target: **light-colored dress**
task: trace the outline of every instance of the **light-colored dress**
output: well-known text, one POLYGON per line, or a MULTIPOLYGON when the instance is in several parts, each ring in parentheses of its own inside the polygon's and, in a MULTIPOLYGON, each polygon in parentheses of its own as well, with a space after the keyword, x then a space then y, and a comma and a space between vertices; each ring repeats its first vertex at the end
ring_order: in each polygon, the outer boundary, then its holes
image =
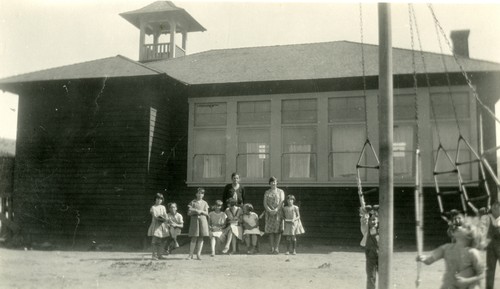
POLYGON ((439 247, 432 252, 432 255, 434 262, 440 259, 444 259, 445 263, 445 272, 442 281, 441 289, 477 289, 481 288, 482 282, 475 282, 466 286, 460 286, 456 285, 455 273, 463 277, 470 277, 482 274, 485 270, 485 266, 478 249, 460 246, 455 243, 448 243, 439 247))
POLYGON ((169 236, 169 234, 167 226, 165 223, 160 221, 162 217, 165 222, 167 219, 167 215, 166 208, 162 205, 153 205, 150 210, 150 212, 152 216, 152 220, 148 230, 148 236, 152 236, 160 238, 165 238, 169 236))
POLYGON ((231 232, 239 239, 242 240, 243 236, 243 231, 241 225, 242 210, 241 208, 237 206, 233 206, 226 209, 225 213, 227 217, 227 223, 229 224, 228 229, 231 232))
POLYGON ((281 233, 283 230, 283 221, 281 213, 281 209, 285 196, 284 191, 280 189, 274 190, 270 189, 265 192, 264 198, 265 218, 265 233, 281 233))
POLYGON ((259 226, 259 218, 257 214, 253 212, 251 212, 247 214, 243 214, 242 218, 243 228, 243 235, 259 235, 261 236, 265 233, 260 231, 259 226))
POLYGON ((285 222, 284 223, 284 228, 283 235, 287 235, 292 236, 306 233, 302 225, 300 218, 299 210, 298 206, 292 205, 294 206, 287 206, 283 207, 283 214, 285 222), (289 220, 294 220, 292 219, 297 219, 292 222, 286 221, 289 220))
POLYGON ((169 232, 172 238, 176 238, 177 236, 181 234, 181 227, 182 229, 184 223, 182 215, 176 211, 175 215, 170 213, 168 213, 169 232))
MULTIPOLYGON (((193 213, 195 212, 190 212, 190 224, 188 236, 191 237, 205 237, 209 236, 208 221, 206 215, 199 214, 193 213)), ((208 210, 209 206, 207 202, 203 200, 199 200, 195 200, 191 201, 188 207, 197 210, 204 211, 208 216, 208 210)))
POLYGON ((227 216, 224 212, 215 213, 217 212, 213 211, 209 213, 210 237, 215 237, 220 239, 223 234, 223 229, 225 228, 227 216))

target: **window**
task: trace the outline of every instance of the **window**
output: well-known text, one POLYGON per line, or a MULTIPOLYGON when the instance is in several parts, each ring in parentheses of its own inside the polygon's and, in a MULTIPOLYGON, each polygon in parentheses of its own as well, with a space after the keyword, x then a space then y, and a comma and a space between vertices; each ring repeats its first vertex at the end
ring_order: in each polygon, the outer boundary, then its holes
MULTIPOLYGON (((437 171, 448 171, 453 168, 446 156, 440 153, 440 159, 436 160, 438 147, 440 143, 451 158, 455 163, 457 153, 458 141, 460 134, 469 142, 471 142, 471 135, 469 96, 467 92, 460 93, 452 93, 450 98, 450 93, 435 93, 431 94, 431 104, 434 110, 433 120, 431 122, 433 129, 433 161, 438 163, 437 171), (458 120, 455 119, 455 114, 453 111, 454 104, 457 114, 458 120)), ((464 165, 459 168, 463 179, 470 180, 472 177, 472 171, 479 169, 476 164, 472 165, 464 165)), ((459 162, 471 160, 471 153, 465 145, 462 145, 459 152, 459 162)), ((452 174, 446 174, 439 177, 441 178, 456 181, 456 175, 452 174)))
POLYGON ((295 100, 282 100, 282 124, 290 124, 313 123, 317 123, 317 99, 299 99, 295 100))
POLYGON ((226 131, 224 130, 195 130, 193 165, 193 179, 197 181, 223 181, 225 176, 226 131))
POLYGON ((394 116, 393 139, 393 164, 395 181, 400 180, 410 180, 413 178, 416 138, 416 113, 415 106, 417 101, 414 94, 400 94, 394 96, 394 116))
MULTIPOLYGON (((328 99, 328 117, 330 125, 330 132, 329 175, 329 180, 338 179, 355 180, 357 175, 356 166, 361 153, 362 148, 366 139, 365 116, 365 104, 364 97, 337 97, 328 99)), ((366 169, 361 169, 361 177, 366 179, 366 169)))
POLYGON ((237 166, 237 170, 242 178, 253 180, 265 181, 270 175, 270 160, 269 153, 270 135, 268 129, 240 129, 238 132, 238 145, 237 166))
POLYGON ((283 128, 282 143, 282 172, 284 180, 311 180, 316 178, 316 146, 317 136, 315 127, 293 127, 288 128, 283 128))
POLYGON ((227 121, 226 103, 205 103, 201 104, 196 104, 195 107, 194 118, 195 126, 199 127, 206 126, 225 126, 227 121))
POLYGON ((271 101, 256 101, 254 102, 238 102, 238 109, 237 113, 238 121, 238 125, 263 125, 270 124, 271 108, 271 101))

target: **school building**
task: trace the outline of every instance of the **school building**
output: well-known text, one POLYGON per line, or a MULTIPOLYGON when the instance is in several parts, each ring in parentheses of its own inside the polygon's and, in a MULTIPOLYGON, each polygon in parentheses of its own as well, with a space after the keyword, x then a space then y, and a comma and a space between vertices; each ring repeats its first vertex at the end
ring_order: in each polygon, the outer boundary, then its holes
MULTIPOLYGON (((206 30, 188 12, 168 1, 158 1, 140 9, 119 14, 139 30, 139 61, 117 56, 4 78, 0 80, 0 89, 19 95, 17 143, 11 204, 13 213, 8 218, 17 231, 33 240, 61 239, 78 240, 140 240, 145 236, 150 220, 149 210, 156 192, 164 192, 167 202, 175 201, 186 220, 187 203, 193 199, 197 187, 206 187, 206 199, 210 204, 222 197, 223 186, 228 183, 232 172, 238 172, 246 189, 247 202, 253 203, 259 213, 263 210, 262 201, 270 176, 276 176, 285 194, 294 194, 298 200, 307 237, 328 239, 335 243, 357 245, 360 240, 356 165, 367 137, 378 153, 378 46, 347 41, 215 50, 190 55, 186 53, 188 33, 206 30), (170 39, 169 43, 159 43, 161 34, 170 39)), ((475 149, 495 147, 495 122, 477 102, 454 56, 432 53, 393 48, 394 97, 394 156, 395 242, 413 244, 415 227, 414 198, 415 148, 421 149, 425 200, 425 236, 430 243, 446 240, 446 225, 440 216, 434 185, 435 158, 440 143, 455 158, 459 134, 475 149), (414 88, 414 76, 418 81, 418 87, 414 88)), ((467 31, 460 31, 453 39, 458 61, 465 70, 483 103, 493 110, 500 93, 500 64, 471 58, 468 54, 467 31)), ((378 186, 378 170, 360 169, 362 184, 367 190, 378 186)), ((457 174, 439 176, 442 190, 457 190, 457 174)), ((482 177, 477 164, 462 168, 461 176, 466 181, 482 177)), ((473 154, 463 145, 459 151, 461 160, 473 160, 473 154)), ((377 204, 377 193, 366 196, 367 202, 377 204)), ((495 169, 497 161, 495 155, 486 157, 495 169)), ((470 192, 482 190, 481 185, 470 184, 470 192)), ((373 157, 367 156, 362 163, 373 164, 373 157)), ((459 206, 456 200, 447 201, 447 206, 459 206)), ((495 186, 491 198, 498 198, 495 186)))

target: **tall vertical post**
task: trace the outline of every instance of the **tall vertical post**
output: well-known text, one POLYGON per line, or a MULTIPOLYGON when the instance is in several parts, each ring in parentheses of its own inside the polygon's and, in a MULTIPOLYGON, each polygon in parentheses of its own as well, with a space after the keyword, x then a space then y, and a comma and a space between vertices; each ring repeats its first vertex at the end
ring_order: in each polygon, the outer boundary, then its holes
POLYGON ((392 288, 392 266, 393 244, 393 135, 393 87, 392 64, 391 12, 389 3, 378 3, 379 30, 379 107, 378 111, 379 115, 379 153, 380 159, 379 182, 379 224, 380 228, 379 251, 379 289, 388 289, 392 288))
POLYGON ((176 23, 174 20, 170 20, 169 22, 170 26, 170 45, 169 58, 174 58, 176 57, 175 52, 176 54, 176 44, 175 40, 176 32, 176 23))
POLYGON ((139 46, 140 44, 139 51, 139 61, 145 60, 146 49, 145 46, 145 37, 146 25, 146 21, 143 19, 141 19, 140 22, 140 35, 139 46))

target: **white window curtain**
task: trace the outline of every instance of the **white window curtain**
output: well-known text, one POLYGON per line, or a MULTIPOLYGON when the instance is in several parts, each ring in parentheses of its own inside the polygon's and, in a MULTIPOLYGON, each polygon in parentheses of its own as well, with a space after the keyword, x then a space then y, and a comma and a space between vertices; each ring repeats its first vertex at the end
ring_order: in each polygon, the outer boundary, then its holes
POLYGON ((289 147, 290 157, 290 165, 289 178, 310 178, 310 175, 311 145, 307 144, 290 144, 289 147), (293 154, 295 153, 302 153, 300 154, 293 154))
POLYGON ((247 143, 247 157, 247 178, 264 178, 264 164, 265 154, 251 154, 258 152, 265 152, 265 144, 259 143, 247 143), (264 147, 264 150, 261 148, 264 147))
POLYGON ((206 155, 205 157, 204 155, 203 172, 203 178, 217 178, 221 176, 222 172, 222 159, 220 156, 212 155, 206 155))

